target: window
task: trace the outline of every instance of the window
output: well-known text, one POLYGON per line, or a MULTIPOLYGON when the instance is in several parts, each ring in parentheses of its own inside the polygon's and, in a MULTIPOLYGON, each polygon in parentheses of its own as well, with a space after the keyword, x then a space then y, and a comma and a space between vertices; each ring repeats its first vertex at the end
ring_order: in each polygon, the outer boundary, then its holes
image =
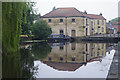
POLYGON ((88 26, 88 19, 86 19, 86 26, 88 26))
POLYGON ((99 56, 99 52, 97 52, 97 56, 99 56))
POLYGON ((85 28, 85 26, 82 27, 85 28))
POLYGON ((53 20, 49 19, 48 22, 51 22, 53 20))
POLYGON ((51 57, 48 58, 50 62, 52 59, 51 57))
POLYGON ((97 20, 97 24, 99 25, 99 20, 97 20))
POLYGON ((101 28, 101 26, 98 26, 98 28, 101 28))
POLYGON ((60 19, 60 22, 63 22, 63 19, 60 19))
POLYGON ((104 44, 102 44, 101 48, 103 49, 104 48, 104 44))
POLYGON ((104 53, 102 50, 101 56, 103 56, 103 52, 104 53))
POLYGON ((60 57, 60 61, 64 60, 62 59, 64 58, 60 57))
POLYGON ((63 50, 65 48, 62 46, 60 46, 60 50, 63 50))
POLYGON ((60 30, 60 35, 63 35, 64 31, 63 33, 63 30, 60 30))
POLYGON ((94 53, 91 53, 91 56, 94 56, 94 53))
POLYGON ((102 26, 102 32, 104 32, 104 28, 102 26))
POLYGON ((99 35, 99 28, 97 28, 97 32, 99 35))
POLYGON ((76 35, 76 30, 71 30, 71 37, 75 37, 76 35))
POLYGON ((75 43, 71 43, 71 49, 74 50, 75 50, 76 46, 75 48, 75 43))
POLYGON ((104 25, 104 20, 102 20, 102 25, 104 25))
POLYGON ((91 27, 93 27, 94 23, 95 22, 91 21, 91 27))
POLYGON ((73 56, 72 61, 75 61, 75 58, 73 56))
POLYGON ((95 46, 93 44, 91 48, 94 49, 95 46))
POLYGON ((72 19, 72 22, 75 22, 75 19, 72 19))
POLYGON ((99 44, 97 44, 97 48, 99 49, 99 44))
POLYGON ((91 31, 94 31, 94 28, 92 28, 91 31))

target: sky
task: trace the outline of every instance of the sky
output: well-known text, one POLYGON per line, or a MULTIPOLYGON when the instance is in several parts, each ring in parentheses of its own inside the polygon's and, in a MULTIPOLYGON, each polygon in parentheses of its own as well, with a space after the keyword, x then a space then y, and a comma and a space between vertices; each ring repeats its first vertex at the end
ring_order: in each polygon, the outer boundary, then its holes
POLYGON ((39 14, 44 15, 49 12, 53 10, 51 9, 55 6, 57 8, 70 7, 74 7, 80 11, 84 12, 86 10, 88 14, 98 14, 102 13, 103 15, 107 20, 108 21, 114 18, 118 17, 118 4, 119 0, 33 0, 36 2, 36 6, 34 8, 36 9, 37 13, 41 13, 39 14))

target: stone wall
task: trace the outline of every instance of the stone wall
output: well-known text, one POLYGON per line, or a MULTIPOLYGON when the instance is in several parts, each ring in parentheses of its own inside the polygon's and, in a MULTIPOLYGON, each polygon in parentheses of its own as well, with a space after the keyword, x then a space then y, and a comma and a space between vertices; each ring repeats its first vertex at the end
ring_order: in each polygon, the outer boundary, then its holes
POLYGON ((99 21, 99 25, 98 24, 97 23, 98 19, 88 19, 87 17, 88 20, 87 21, 88 24, 86 26, 86 18, 85 18, 81 17, 66 17, 68 18, 62 17, 57 17, 55 18, 43 18, 45 21, 46 19, 46 21, 52 29, 52 33, 55 34, 60 34, 60 30, 63 30, 63 34, 66 35, 70 35, 68 36, 73 37, 73 34, 75 34, 74 37, 78 37, 90 35, 97 34, 97 33, 100 34, 105 34, 106 32, 106 20, 100 20, 99 21), (63 19, 63 22, 60 22, 60 19, 63 19), (75 22, 72 22, 72 19, 75 19, 75 22), (51 19, 51 22, 49 22, 49 19, 51 19), (102 21, 103 21, 104 24, 102 24, 102 21), (94 29, 92 32, 92 28, 94 29), (99 26, 100 26, 101 27, 97 27, 99 26), (103 27, 103 32, 102 30, 103 27), (99 28, 99 33, 98 31, 99 28), (87 30, 87 34, 86 32, 87 30), (94 23, 91 23, 92 22, 94 23))

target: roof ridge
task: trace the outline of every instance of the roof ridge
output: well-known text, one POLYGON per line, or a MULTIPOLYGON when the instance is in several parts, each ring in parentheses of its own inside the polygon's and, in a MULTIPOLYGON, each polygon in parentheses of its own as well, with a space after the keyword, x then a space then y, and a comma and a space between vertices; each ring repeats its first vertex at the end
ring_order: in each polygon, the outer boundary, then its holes
POLYGON ((90 15, 100 16, 102 15, 96 14, 87 14, 90 15))
POLYGON ((97 20, 98 18, 101 19, 99 18, 104 19, 106 20, 102 15, 96 14, 84 14, 83 12, 83 14, 85 17, 94 18, 96 17, 97 20))
POLYGON ((56 10, 59 9, 65 9, 72 8, 70 9, 74 8, 75 10, 75 7, 67 7, 69 8, 65 7, 67 8, 63 7, 64 8, 56 8, 56 9, 49 12, 42 16, 48 15, 47 14, 51 13, 56 10))
POLYGON ((53 10, 49 12, 44 15, 43 16, 49 15, 47 14, 54 12, 52 11, 58 10, 56 9, 54 10, 53 10))
POLYGON ((58 7, 60 8, 55 8, 58 9, 74 9, 76 7, 58 7))
POLYGON ((61 7, 57 8, 56 9, 51 11, 48 13, 42 16, 45 17, 63 17, 72 16, 70 17, 77 16, 86 17, 96 19, 105 19, 102 15, 96 14, 84 14, 84 12, 80 11, 74 7, 62 7, 60 8, 61 7))
POLYGON ((82 12, 75 8, 73 9, 76 9, 80 14, 81 12, 82 16, 84 16, 82 12))

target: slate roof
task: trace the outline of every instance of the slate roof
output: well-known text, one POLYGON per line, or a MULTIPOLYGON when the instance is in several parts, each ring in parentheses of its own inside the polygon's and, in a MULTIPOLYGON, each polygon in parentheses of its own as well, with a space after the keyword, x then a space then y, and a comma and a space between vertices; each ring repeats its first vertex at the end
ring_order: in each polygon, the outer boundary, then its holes
POLYGON ((75 71, 76 70, 84 64, 71 63, 61 63, 63 62, 59 63, 55 62, 43 61, 44 64, 46 64, 51 67, 58 70, 63 71, 75 71))
POLYGON ((102 15, 88 14, 84 14, 84 13, 80 11, 75 8, 57 8, 57 9, 50 12, 42 16, 44 18, 48 18, 61 17, 85 17, 93 19, 104 19, 105 21, 105 19, 102 15))
POLYGON ((79 16, 83 16, 82 12, 79 11, 75 8, 57 8, 57 9, 50 12, 44 15, 43 17, 68 17, 79 16))
MULTIPOLYGON (((51 67, 58 70, 63 71, 74 71, 81 67, 82 65, 86 65, 88 63, 78 63, 66 62, 68 63, 62 62, 55 62, 47 61, 43 61, 44 64, 46 64, 51 67)), ((100 55, 99 57, 95 57, 91 59, 88 61, 87 62, 101 61, 102 59, 102 57, 100 55)))
POLYGON ((103 16, 94 14, 83 14, 84 16, 92 19, 101 19, 106 20, 103 16))

